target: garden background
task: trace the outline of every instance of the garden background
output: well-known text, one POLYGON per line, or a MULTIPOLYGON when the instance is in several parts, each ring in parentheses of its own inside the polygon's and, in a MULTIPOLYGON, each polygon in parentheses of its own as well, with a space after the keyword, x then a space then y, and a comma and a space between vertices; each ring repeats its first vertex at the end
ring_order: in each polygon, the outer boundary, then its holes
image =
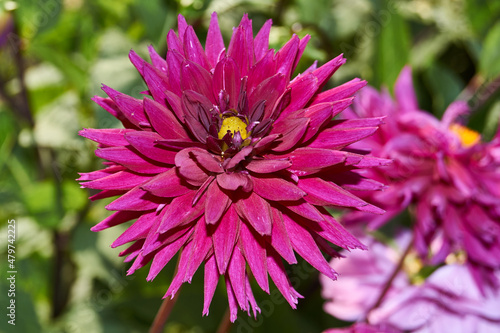
MULTIPOLYGON (((147 59, 147 48, 151 43, 162 56, 166 51, 165 37, 169 29, 176 29, 178 13, 182 14, 193 25, 200 39, 204 42, 211 13, 216 10, 226 43, 244 13, 248 13, 256 32, 269 17, 273 20, 270 46, 278 50, 293 34, 312 36, 296 72, 304 71, 315 60, 322 64, 343 52, 347 61, 328 84, 332 87, 356 77, 367 80, 371 86, 391 88, 398 74, 405 64, 411 65, 421 107, 440 117, 450 102, 460 99, 469 101, 472 111, 469 126, 488 139, 495 133, 500 113, 500 2, 496 0, 282 0, 269 1, 189 0, 169 1, 97 0, 22 0, 0 2, 0 261, 1 273, 0 288, 0 332, 145 332, 150 326, 173 274, 173 264, 167 266, 153 282, 146 282, 147 269, 140 270, 131 276, 125 276, 128 266, 109 245, 125 229, 125 225, 98 233, 90 232, 89 228, 110 214, 104 207, 111 199, 90 203, 88 190, 81 189, 76 181, 79 173, 98 169, 101 162, 94 155, 95 144, 78 136, 79 129, 117 127, 119 122, 90 100, 93 95, 105 96, 100 89, 101 83, 137 98, 146 87, 128 58, 130 48, 147 59), (16 327, 9 325, 4 314, 7 304, 7 222, 16 220, 16 327)), ((343 323, 323 312, 318 273, 304 261, 289 270, 292 283, 305 298, 299 301, 298 310, 291 309, 273 286, 270 297, 255 287, 262 314, 255 320, 241 313, 230 332, 318 332, 343 323)), ((219 284, 208 317, 201 317, 203 298, 203 276, 198 271, 191 285, 184 285, 164 332, 215 332, 227 308, 226 292, 223 284, 219 284)))

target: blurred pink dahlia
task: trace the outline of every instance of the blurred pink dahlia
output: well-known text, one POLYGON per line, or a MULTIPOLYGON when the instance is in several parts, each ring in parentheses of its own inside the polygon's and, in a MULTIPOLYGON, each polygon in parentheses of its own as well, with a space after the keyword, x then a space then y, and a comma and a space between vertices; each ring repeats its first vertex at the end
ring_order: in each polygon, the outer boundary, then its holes
POLYGON ((148 97, 137 99, 103 86, 108 98, 95 97, 94 101, 121 121, 125 129, 84 129, 79 134, 98 143, 97 156, 108 161, 105 169, 81 175, 82 187, 103 190, 91 199, 120 196, 105 208, 117 211, 91 229, 98 231, 132 220, 137 219, 111 246, 115 247, 131 243, 120 255, 133 262, 128 274, 152 262, 147 280, 153 280, 178 251, 180 256, 176 274, 164 297, 173 296, 184 281, 189 283, 198 268, 204 261, 205 275, 205 297, 203 314, 207 314, 220 275, 224 275, 232 321, 236 319, 237 307, 255 314, 259 310, 250 288, 249 277, 250 271, 260 287, 269 293, 268 274, 293 309, 300 296, 288 280, 282 258, 290 264, 297 263, 294 251, 328 277, 335 280, 336 274, 325 259, 321 251, 337 256, 327 241, 345 249, 365 247, 341 226, 326 210, 326 206, 352 207, 364 211, 379 213, 384 212, 351 194, 345 188, 378 189, 382 185, 365 179, 357 173, 358 169, 387 163, 387 161, 343 150, 347 145, 373 134, 381 122, 380 118, 340 121, 331 119, 351 104, 355 92, 366 84, 358 78, 338 87, 322 92, 323 85, 345 61, 341 55, 316 69, 316 63, 303 73, 290 80, 309 39, 293 36, 277 53, 267 47, 271 23, 269 19, 254 39, 251 20, 245 15, 233 34, 226 50, 215 13, 211 20, 204 50, 193 29, 181 15, 178 20, 178 33, 170 31, 167 37, 168 51, 165 60, 149 47, 152 64, 145 62, 131 50, 130 58, 148 86, 148 97))
POLYGON ((419 110, 413 86, 410 68, 404 68, 394 88, 395 100, 386 92, 379 93, 371 87, 366 87, 359 95, 352 108, 345 112, 355 119, 359 117, 376 117, 387 116, 385 123, 376 134, 363 142, 365 148, 370 146, 372 155, 395 160, 393 164, 387 167, 367 170, 365 176, 390 184, 386 191, 360 194, 364 199, 387 210, 387 214, 376 217, 355 212, 347 214, 345 221, 357 221, 368 222, 369 227, 376 229, 407 208, 414 217, 415 246, 422 259, 430 259, 429 264, 442 264, 450 254, 461 253, 462 260, 465 260, 480 288, 486 285, 498 286, 498 280, 492 272, 500 268, 500 131, 491 142, 483 142, 479 134, 465 127, 461 123, 469 111, 467 104, 462 101, 454 102, 448 107, 440 121, 428 112, 419 110), (437 250, 431 252, 432 244, 440 244, 437 250))

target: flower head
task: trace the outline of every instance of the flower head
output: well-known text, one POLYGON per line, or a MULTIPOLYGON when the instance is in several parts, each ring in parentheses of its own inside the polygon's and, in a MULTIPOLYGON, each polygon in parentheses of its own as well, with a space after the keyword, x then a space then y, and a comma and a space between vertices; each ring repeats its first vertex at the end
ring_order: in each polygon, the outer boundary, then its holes
POLYGON ((483 142, 479 134, 463 126, 460 118, 469 111, 465 102, 458 101, 451 104, 440 121, 427 112, 419 110, 413 88, 410 68, 404 68, 395 86, 395 102, 387 92, 379 93, 369 87, 363 90, 349 112, 354 117, 387 116, 386 122, 375 135, 364 141, 365 147, 370 146, 373 155, 395 160, 391 166, 369 170, 368 176, 391 185, 386 191, 377 193, 365 193, 366 200, 387 210, 387 214, 375 217, 356 213, 347 214, 346 221, 368 221, 370 228, 378 228, 406 208, 411 207, 414 217, 415 245, 422 259, 431 258, 430 264, 444 263, 449 254, 464 252, 466 260, 481 289, 486 284, 499 285, 492 272, 500 267, 500 138, 499 134, 490 142, 483 142), (441 245, 436 251, 430 251, 432 243, 441 245))
POLYGON ((350 186, 371 189, 382 187, 366 180, 357 173, 358 168, 383 164, 389 161, 345 151, 344 147, 372 134, 381 122, 379 118, 343 121, 331 119, 352 103, 352 95, 366 83, 357 79, 335 88, 322 92, 323 85, 345 61, 341 55, 318 68, 314 65, 290 80, 309 38, 293 37, 277 52, 267 48, 271 22, 267 21, 254 39, 251 21, 245 15, 225 48, 215 12, 210 23, 205 49, 183 17, 179 16, 177 33, 170 31, 167 36, 168 50, 165 60, 150 47, 151 65, 131 51, 130 58, 148 86, 147 97, 136 99, 104 86, 109 98, 94 97, 96 102, 122 122, 124 129, 83 129, 80 135, 100 143, 95 155, 108 161, 105 169, 81 175, 82 187, 103 190, 91 199, 120 196, 106 207, 115 212, 91 230, 98 231, 132 220, 137 219, 111 246, 131 245, 120 254, 133 263, 128 274, 152 262, 147 280, 153 280, 176 253, 180 253, 177 272, 165 296, 173 296, 183 282, 189 282, 200 265, 205 262, 205 301, 203 313, 207 314, 220 275, 224 275, 232 319, 236 319, 237 306, 255 314, 259 311, 250 287, 247 266, 262 289, 269 293, 268 274, 293 308, 300 296, 289 283, 281 258, 292 264, 297 262, 295 252, 324 274, 334 279, 336 275, 322 255, 320 249, 332 255, 336 254, 327 241, 344 248, 363 248, 362 244, 350 234, 326 211, 325 206, 350 207, 379 214, 383 211, 349 193, 345 188, 350 186))
MULTIPOLYGON (((373 308, 381 293, 399 261, 403 247, 407 247, 411 237, 410 233, 402 233, 396 240, 397 245, 392 249, 373 239, 363 239, 373 251, 366 253, 354 252, 350 254, 348 259, 331 263, 342 277, 334 283, 321 275, 322 294, 326 301, 324 308, 327 313, 344 320, 353 321, 366 321, 373 325, 392 331, 411 332, 490 332, 497 331, 500 320, 500 315, 497 309, 500 305, 500 294, 491 292, 483 294, 476 284, 470 271, 465 266, 457 264, 445 265, 435 270, 424 282, 414 277, 422 272, 417 272, 412 268, 419 259, 415 256, 406 256, 402 269, 398 272, 378 307, 373 308)), ((499 275, 500 271, 494 273, 499 275)))

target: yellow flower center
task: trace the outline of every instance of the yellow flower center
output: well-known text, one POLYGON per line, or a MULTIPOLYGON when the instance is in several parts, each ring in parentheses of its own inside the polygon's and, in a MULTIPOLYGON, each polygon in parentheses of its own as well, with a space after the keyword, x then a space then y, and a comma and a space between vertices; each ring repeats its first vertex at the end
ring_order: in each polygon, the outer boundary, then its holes
POLYGON ((459 137, 461 142, 464 147, 469 147, 474 145, 479 142, 481 137, 479 133, 459 124, 454 124, 450 125, 449 129, 459 137))
POLYGON ((248 134, 246 130, 247 126, 247 124, 239 118, 235 116, 231 116, 224 119, 223 120, 221 128, 218 134, 218 138, 221 139, 226 135, 229 130, 234 137, 235 133, 239 131, 242 138, 244 141, 248 136, 248 134))

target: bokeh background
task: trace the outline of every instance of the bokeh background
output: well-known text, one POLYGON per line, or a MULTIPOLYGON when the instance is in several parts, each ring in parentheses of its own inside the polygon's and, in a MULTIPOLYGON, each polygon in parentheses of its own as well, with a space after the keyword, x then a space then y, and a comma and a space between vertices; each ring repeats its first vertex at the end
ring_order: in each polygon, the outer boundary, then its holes
MULTIPOLYGON (((146 87, 127 57, 130 48, 147 58, 147 46, 152 44, 162 56, 166 51, 165 38, 168 30, 176 28, 177 14, 182 13, 204 43, 211 12, 217 11, 226 42, 244 13, 248 12, 256 32, 267 19, 272 18, 271 47, 278 48, 294 34, 312 36, 298 69, 305 70, 315 59, 321 64, 343 52, 348 61, 329 82, 330 87, 359 76, 375 87, 391 87, 403 65, 410 64, 414 69, 414 78, 421 107, 440 117, 448 104, 457 99, 468 100, 473 111, 468 125, 488 139, 495 132, 500 114, 500 79, 500 0, 253 0, 249 1, 203 0, 21 0, 0 2, 0 261, 1 273, 0 288, 0 332, 145 332, 151 324, 173 274, 173 265, 168 265, 153 282, 146 282, 147 269, 140 270, 132 276, 126 276, 127 267, 118 256, 119 250, 108 246, 126 227, 118 227, 96 234, 88 229, 110 214, 103 207, 111 200, 94 203, 88 200, 89 193, 75 182, 79 172, 86 172, 100 168, 100 162, 94 155, 95 144, 78 136, 78 131, 84 127, 102 128, 119 126, 117 121, 91 101, 93 95, 105 96, 100 89, 101 82, 137 98, 146 87), (7 305, 7 222, 15 218, 17 227, 16 254, 16 327, 9 326, 4 313, 7 305)), ((344 324, 323 312, 317 272, 301 261, 289 274, 294 285, 305 298, 299 302, 298 310, 293 311, 275 289, 270 296, 254 287, 263 314, 254 320, 241 313, 230 332, 317 332, 344 324)), ((223 284, 219 283, 208 317, 202 317, 203 275, 197 272, 191 285, 185 285, 165 328, 165 332, 215 332, 226 310, 227 300, 223 284)))

